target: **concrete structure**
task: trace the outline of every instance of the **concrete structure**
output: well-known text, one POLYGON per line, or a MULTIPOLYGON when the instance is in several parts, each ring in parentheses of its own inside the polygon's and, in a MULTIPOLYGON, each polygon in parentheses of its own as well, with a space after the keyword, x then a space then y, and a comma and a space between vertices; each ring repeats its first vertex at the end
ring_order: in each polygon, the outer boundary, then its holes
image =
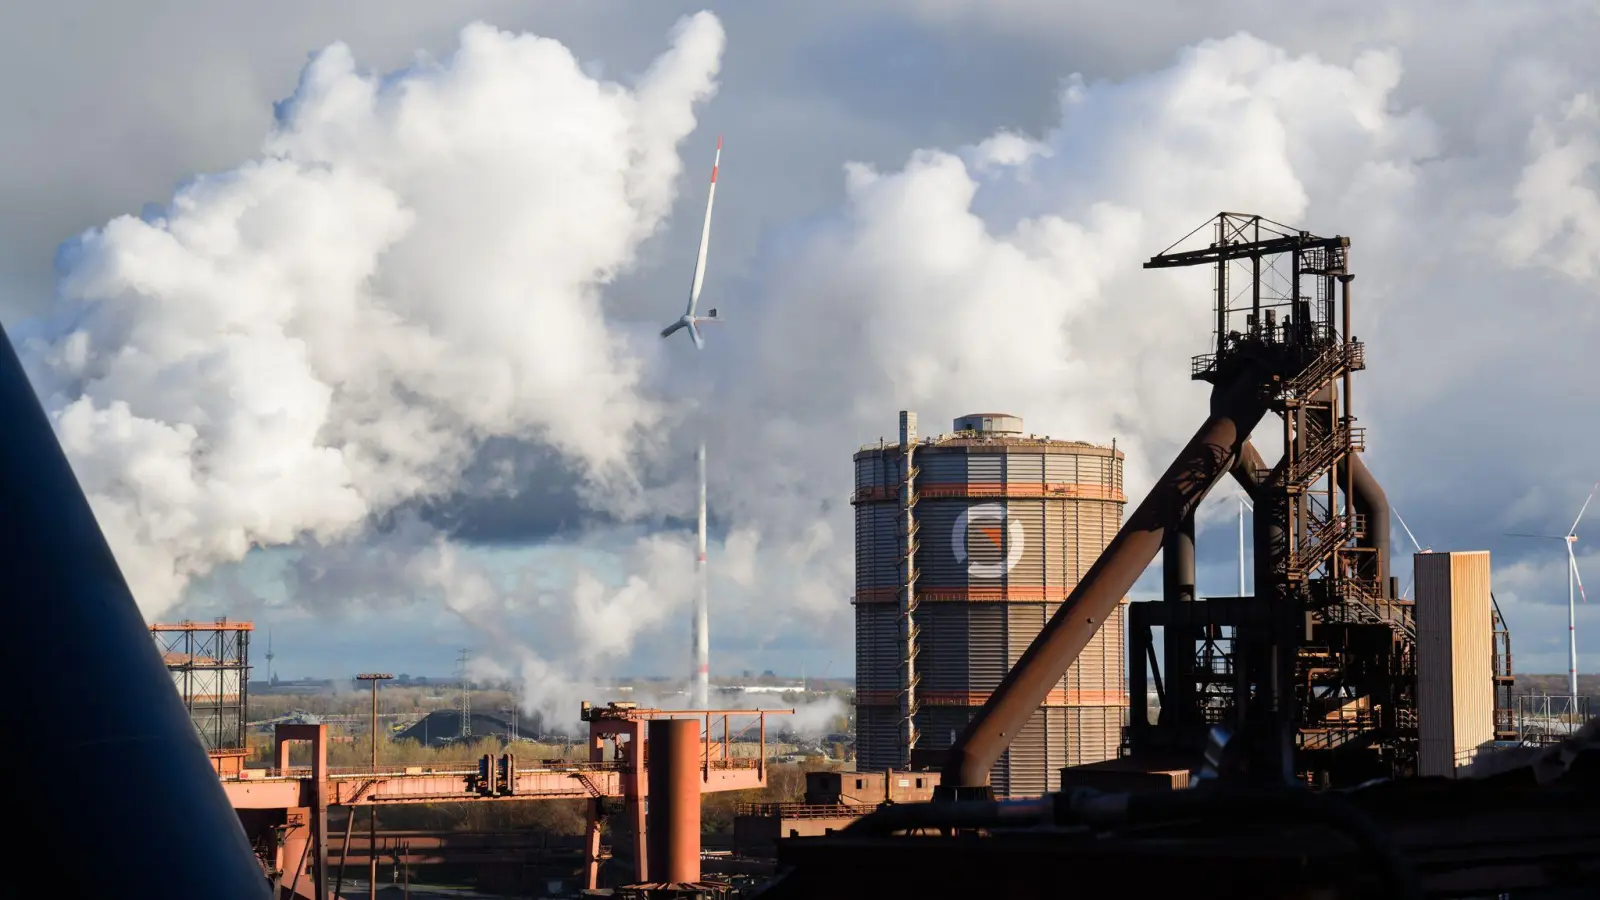
MULTIPOLYGON (((935 766, 1123 523, 1122 454, 1114 448, 1028 435, 1019 417, 994 412, 957 418, 952 434, 918 440, 914 413, 901 413, 901 442, 864 447, 855 455, 857 760, 860 771, 935 766)), ((1117 607, 1018 735, 995 769, 993 785, 999 796, 1037 795, 1058 788, 1060 767, 1115 758, 1127 705, 1122 605, 1117 607)))
POLYGON ((1479 750, 1493 746, 1495 711, 1489 551, 1416 554, 1414 558, 1416 584, 1417 670, 1419 747, 1418 774, 1425 776, 1452 776, 1469 767, 1479 750))

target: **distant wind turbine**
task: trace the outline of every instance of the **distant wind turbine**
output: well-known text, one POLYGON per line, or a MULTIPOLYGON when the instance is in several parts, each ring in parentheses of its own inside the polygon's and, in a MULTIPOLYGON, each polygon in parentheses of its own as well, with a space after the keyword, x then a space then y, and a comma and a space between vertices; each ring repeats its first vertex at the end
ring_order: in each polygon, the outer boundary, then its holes
MULTIPOLYGON (((692 708, 708 709, 709 698, 708 579, 706 569, 707 547, 706 474, 706 453, 703 435, 697 448, 698 489, 696 579, 698 588, 693 625, 694 676, 692 682, 692 708)), ((661 337, 666 338, 678 330, 687 329, 697 350, 703 348, 704 344, 698 324, 719 321, 716 308, 710 309, 707 317, 696 317, 695 312, 703 282, 722 141, 719 135, 710 181, 710 188, 696 263, 686 310, 683 316, 661 332, 661 337)))
POLYGON ((1245 514, 1247 509, 1253 513, 1254 509, 1253 505, 1242 490, 1238 495, 1238 574, 1239 596, 1245 596, 1246 584, 1246 539, 1245 514))
POLYGON ((1513 536, 1559 540, 1564 543, 1568 557, 1569 605, 1569 694, 1576 709, 1578 695, 1577 678, 1577 658, 1575 628, 1575 610, 1577 597, 1582 596, 1586 600, 1573 548, 1577 540, 1576 529, 1584 514, 1600 488, 1600 483, 1597 483, 1580 509, 1569 531, 1564 535, 1509 533, 1513 536))
POLYGON ((704 344, 698 324, 720 322, 716 308, 710 309, 706 317, 697 317, 695 313, 703 281, 704 270, 707 256, 710 230, 722 141, 719 135, 710 182, 710 188, 697 259, 687 306, 683 315, 660 333, 663 339, 682 329, 687 329, 697 349, 703 348, 704 344))

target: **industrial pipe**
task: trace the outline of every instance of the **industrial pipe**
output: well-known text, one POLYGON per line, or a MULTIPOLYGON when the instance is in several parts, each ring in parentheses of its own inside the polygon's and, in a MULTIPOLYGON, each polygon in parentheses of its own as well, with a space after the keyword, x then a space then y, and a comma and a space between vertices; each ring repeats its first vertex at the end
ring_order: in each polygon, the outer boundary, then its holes
POLYGON ((1366 529, 1364 535, 1357 539, 1357 546, 1373 548, 1376 559, 1375 576, 1378 580, 1380 595, 1388 597, 1390 593, 1391 561, 1391 508, 1385 492, 1357 453, 1348 455, 1349 464, 1348 481, 1341 465, 1340 481, 1351 485, 1355 510, 1366 517, 1366 529))
POLYGON ((1267 411, 1267 378, 1248 370, 1225 388, 1213 390, 1210 416, 1154 486, 951 747, 943 767, 939 795, 943 800, 986 796, 992 767, 1160 550, 1167 530, 1177 527, 1195 509, 1216 481, 1230 470, 1245 439, 1267 411))
MULTIPOLYGON (((1355 511, 1367 518, 1365 534, 1356 540, 1357 547, 1372 548, 1375 558, 1375 570, 1372 574, 1379 586, 1380 596, 1390 596, 1391 558, 1391 509, 1384 490, 1367 468, 1358 453, 1351 453, 1336 466, 1335 477, 1340 487, 1349 486, 1355 511)), ((1322 390, 1313 400, 1323 403, 1331 403, 1333 389, 1331 385, 1322 390)), ((1345 401, 1348 409, 1349 398, 1347 394, 1345 401)), ((1345 383, 1348 392, 1348 376, 1345 383)))
POLYGON ((1237 457, 1230 471, 1231 475, 1254 504, 1263 485, 1259 472, 1266 468, 1265 463, 1251 441, 1246 440, 1241 446, 1237 457))
POLYGON ((647 723, 648 763, 647 872, 652 883, 685 884, 700 882, 701 794, 699 780, 699 722, 691 719, 654 719, 647 723))
MULTIPOLYGON (((0 670, 9 683, 28 686, 10 697, 8 713, 21 722, 48 723, 50 777, 14 777, 11 804, 31 818, 16 834, 10 856, 51 874, 56 892, 66 896, 101 897, 148 895, 171 897, 267 899, 268 883, 81 488, 5 332, 0 327, 0 418, 6 433, 0 449, 0 563, 6 573, 11 620, 0 644, 0 670), (94 864, 83 865, 85 848, 92 848, 94 864)), ((26 741, 6 740, 1 760, 12 773, 36 771, 40 763, 26 741)))
MULTIPOLYGON (((1194 685, 1194 646, 1198 636, 1197 630, 1190 626, 1168 624, 1164 630, 1162 669, 1165 691, 1160 710, 1160 724, 1171 726, 1188 708, 1194 685)), ((1163 540, 1163 600, 1168 603, 1192 602, 1196 599, 1195 518, 1192 509, 1181 521, 1178 527, 1167 530, 1163 540)))

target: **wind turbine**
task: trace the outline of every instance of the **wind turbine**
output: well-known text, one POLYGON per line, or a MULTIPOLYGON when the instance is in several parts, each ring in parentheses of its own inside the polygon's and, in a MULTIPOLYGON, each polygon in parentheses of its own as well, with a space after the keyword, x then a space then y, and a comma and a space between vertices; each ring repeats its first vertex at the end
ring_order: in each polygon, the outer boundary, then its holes
POLYGON ((687 306, 683 315, 660 333, 663 339, 682 329, 687 329, 697 349, 703 348, 704 342, 698 327, 699 323, 713 323, 721 321, 715 308, 710 309, 705 317, 696 317, 695 312, 701 290, 708 249, 709 237, 722 140, 719 135, 711 176, 708 201, 704 219, 700 245, 687 306))
MULTIPOLYGON (((1432 552, 1421 545, 1401 515, 1396 507, 1391 506, 1391 510, 1395 518, 1402 527, 1418 554, 1432 552)), ((1414 570, 1412 577, 1408 580, 1406 589, 1402 591, 1399 598, 1403 600, 1413 585, 1414 579, 1414 570)))
MULTIPOLYGON (((706 452, 703 434, 697 449, 698 487, 696 579, 698 588, 693 623, 694 672, 692 682, 692 709, 707 709, 709 701, 708 583, 706 569, 707 542, 706 483, 706 452)), ((686 311, 680 318, 661 332, 662 339, 686 328, 697 350, 705 346, 697 324, 720 321, 714 307, 706 317, 696 317, 695 312, 703 282, 722 141, 719 135, 710 181, 710 186, 699 249, 686 311)))
POLYGON ((1245 514, 1247 509, 1253 513, 1254 509, 1253 505, 1242 491, 1238 495, 1238 580, 1239 596, 1245 596, 1246 582, 1246 539, 1245 514))
POLYGON ((1575 712, 1578 698, 1577 675, 1577 658, 1575 628, 1575 610, 1577 597, 1581 596, 1586 601, 1574 551, 1576 540, 1576 528, 1600 487, 1597 483, 1576 516, 1570 530, 1564 535, 1510 533, 1514 536, 1561 540, 1565 545, 1569 562, 1568 570, 1569 592, 1569 694, 1575 712))

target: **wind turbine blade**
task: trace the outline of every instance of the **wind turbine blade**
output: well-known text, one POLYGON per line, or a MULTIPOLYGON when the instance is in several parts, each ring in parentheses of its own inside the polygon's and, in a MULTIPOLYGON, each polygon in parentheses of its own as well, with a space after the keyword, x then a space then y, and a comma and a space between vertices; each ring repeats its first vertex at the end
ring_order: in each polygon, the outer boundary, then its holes
POLYGON ((1504 533, 1508 536, 1513 536, 1529 538, 1552 539, 1565 541, 1567 537, 1563 535, 1540 534, 1528 533, 1504 533))
POLYGON ((1581 508, 1570 530, 1568 535, 1575 534, 1578 524, 1587 508, 1594 498, 1597 491, 1600 491, 1600 483, 1597 483, 1581 508))
POLYGON ((697 349, 703 348, 704 342, 698 327, 692 322, 687 325, 691 337, 697 349))
POLYGON ((722 138, 719 134, 710 183, 708 198, 697 259, 694 271, 687 310, 687 314, 693 316, 701 290, 708 248, 717 177, 722 146, 722 138))
POLYGON ((1571 572, 1576 582, 1581 600, 1586 603, 1586 596, 1581 579, 1581 576, 1571 544, 1569 542, 1567 547, 1571 572))
POLYGON ((1404 520, 1399 514, 1397 509, 1391 505, 1391 509, 1418 553, 1425 552, 1404 520))
POLYGON ((684 327, 684 324, 681 320, 671 325, 661 331, 660 336, 664 339, 684 327))

